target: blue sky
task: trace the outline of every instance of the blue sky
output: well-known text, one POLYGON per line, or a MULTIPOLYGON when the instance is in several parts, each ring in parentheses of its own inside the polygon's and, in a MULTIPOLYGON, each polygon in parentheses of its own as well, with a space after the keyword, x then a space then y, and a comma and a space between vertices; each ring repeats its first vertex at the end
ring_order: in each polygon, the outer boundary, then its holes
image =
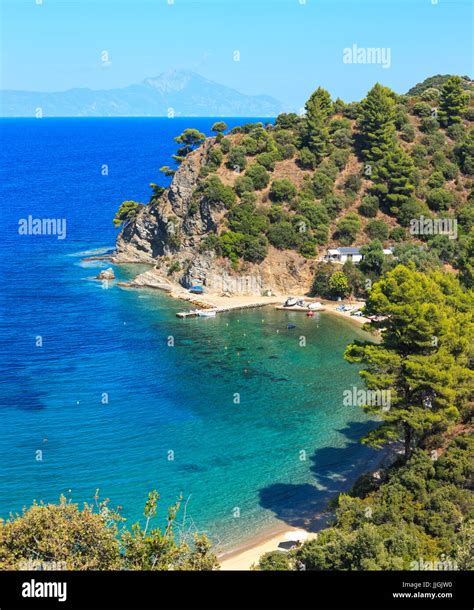
POLYGON ((2 11, 1 88, 46 91, 62 90, 74 87, 105 89, 126 86, 171 69, 189 69, 244 93, 272 95, 294 109, 299 109, 312 91, 320 85, 347 101, 361 98, 377 80, 401 93, 429 75, 440 73, 472 74, 473 60, 472 37, 472 1, 465 0, 173 0, 115 0, 41 0, 0 0, 2 11), (342 61, 344 48, 353 46, 391 48, 391 66, 346 64, 342 61), (109 54, 109 65, 105 67, 100 57, 104 50, 109 54), (240 52, 240 61, 234 61, 234 51, 240 52))

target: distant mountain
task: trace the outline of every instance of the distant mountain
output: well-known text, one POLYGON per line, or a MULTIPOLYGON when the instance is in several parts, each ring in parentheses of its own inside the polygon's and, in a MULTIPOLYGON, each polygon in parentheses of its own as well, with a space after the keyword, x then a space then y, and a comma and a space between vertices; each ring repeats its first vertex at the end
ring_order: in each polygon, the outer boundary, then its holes
POLYGON ((249 96, 209 80, 193 72, 181 70, 164 73, 154 78, 148 78, 140 83, 117 89, 103 90, 93 90, 86 88, 77 88, 59 92, 38 92, 7 90, 0 91, 0 117, 34 117, 37 108, 41 108, 44 117, 168 116, 171 111, 176 116, 223 116, 269 117, 278 115, 283 109, 279 101, 267 95, 249 96))

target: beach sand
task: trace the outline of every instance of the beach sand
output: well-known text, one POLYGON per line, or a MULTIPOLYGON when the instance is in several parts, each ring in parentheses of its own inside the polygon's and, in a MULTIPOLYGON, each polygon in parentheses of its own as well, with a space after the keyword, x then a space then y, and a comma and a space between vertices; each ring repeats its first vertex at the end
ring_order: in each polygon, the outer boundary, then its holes
MULTIPOLYGON (((298 528, 285 528, 279 534, 274 533, 263 538, 263 539, 254 541, 251 545, 239 550, 229 552, 219 558, 221 569, 225 571, 240 570, 247 570, 251 569, 252 565, 257 564, 260 557, 267 552, 279 550, 279 544, 284 543, 289 544, 284 536, 298 528)), ((316 538, 317 533, 308 533, 307 541, 316 538)))

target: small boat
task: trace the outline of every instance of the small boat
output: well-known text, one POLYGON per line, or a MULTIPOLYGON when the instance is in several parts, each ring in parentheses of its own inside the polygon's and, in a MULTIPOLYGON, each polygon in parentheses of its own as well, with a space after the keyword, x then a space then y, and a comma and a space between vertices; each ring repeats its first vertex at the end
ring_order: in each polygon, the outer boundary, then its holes
POLYGON ((216 311, 212 310, 199 310, 198 312, 198 316, 201 317, 215 317, 216 315, 216 311))
POLYGON ((189 290, 190 293, 195 294, 202 294, 204 293, 204 289, 203 286, 197 285, 193 285, 189 290))
POLYGON ((308 311, 306 314, 307 317, 312 317, 310 318, 314 317, 315 314, 314 311, 308 311))
POLYGON ((321 303, 319 302, 313 302, 308 305, 308 309, 310 310, 314 310, 323 309, 323 307, 321 303))
POLYGON ((285 302, 284 305, 286 307, 291 307, 296 305, 298 300, 296 298, 292 297, 288 297, 285 302))
POLYGON ((292 329, 296 328, 296 325, 294 324, 288 324, 287 327, 287 329, 292 329))

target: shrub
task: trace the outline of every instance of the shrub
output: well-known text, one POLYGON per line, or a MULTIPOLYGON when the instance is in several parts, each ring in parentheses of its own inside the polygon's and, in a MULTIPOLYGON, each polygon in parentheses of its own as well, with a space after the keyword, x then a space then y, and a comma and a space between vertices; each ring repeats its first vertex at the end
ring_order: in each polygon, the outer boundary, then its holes
POLYGON ((290 222, 284 221, 271 225, 271 226, 267 234, 269 242, 275 247, 279 249, 290 249, 295 248, 300 240, 298 233, 290 222))
POLYGON ((255 190, 259 190, 263 189, 268 185, 270 178, 268 173, 263 166, 257 163, 247 169, 245 176, 249 177, 252 180, 255 190))
POLYGON ((377 197, 373 195, 364 196, 360 205, 358 209, 361 214, 366 217, 372 218, 376 217, 377 213, 379 209, 379 201, 377 197))
POLYGON ((217 176, 212 175, 201 184, 196 191, 198 195, 203 195, 210 204, 219 205, 229 208, 236 203, 236 196, 234 190, 229 186, 225 186, 217 176))
POLYGON ((350 287, 348 279, 344 272, 340 271, 336 271, 329 279, 329 287, 331 294, 335 297, 343 297, 347 296, 350 292, 350 287))
POLYGON ((414 127, 409 123, 407 123, 401 127, 401 137, 404 141, 409 142, 413 142, 415 139, 416 133, 414 127))
POLYGON ((434 171, 431 175, 427 183, 430 188, 438 188, 442 187, 445 183, 445 178, 442 172, 438 171, 434 171))
POLYGON ((292 569, 292 564, 289 556, 287 553, 280 551, 272 551, 263 554, 260 558, 258 564, 258 569, 264 571, 287 571, 292 569))
POLYGON ((332 134, 331 138, 331 142, 338 148, 347 148, 351 146, 352 142, 352 133, 350 128, 348 129, 339 129, 332 134))
POLYGON ((438 130, 440 126, 436 118, 429 116, 431 117, 424 117, 421 122, 420 129, 423 133, 430 134, 434 133, 438 130))
POLYGON ((347 246, 351 245, 356 238, 361 224, 360 220, 355 213, 349 213, 338 222, 335 237, 343 246, 347 246))
POLYGON ((449 126, 446 130, 447 135, 452 139, 456 141, 462 140, 466 135, 466 129, 462 123, 456 123, 449 126))
POLYGON ((228 213, 227 217, 230 229, 237 233, 242 233, 248 235, 258 235, 263 233, 266 231, 268 224, 268 219, 265 213, 257 209, 254 203, 242 203, 236 206, 228 213))
POLYGON ((368 236, 373 239, 377 239, 381 241, 385 241, 388 237, 389 233, 389 229, 386 223, 382 220, 371 220, 365 228, 365 231, 368 236))
POLYGON ((446 190, 442 188, 436 188, 429 191, 427 195, 427 202, 429 206, 432 210, 439 211, 445 210, 452 206, 455 200, 454 196, 451 192, 446 190))
POLYGON ((258 144, 257 140, 252 137, 248 135, 242 139, 241 144, 242 148, 245 150, 245 154, 250 155, 256 155, 258 151, 258 144))
POLYGON ((405 238, 406 240, 406 232, 404 228, 400 227, 395 227, 390 233, 390 239, 397 242, 402 242, 405 238))
POLYGON ((232 144, 231 146, 231 141, 227 138, 225 138, 220 141, 220 146, 221 148, 223 153, 226 154, 230 151, 232 144))
POLYGON ((431 105, 425 102, 417 102, 412 108, 412 113, 420 117, 427 117, 431 116, 432 112, 432 108, 431 105))
POLYGON ((336 218, 339 212, 344 209, 345 205, 343 199, 334 195, 328 195, 323 198, 321 202, 326 209, 330 218, 332 219, 336 218))
POLYGON ((458 174, 458 170, 455 164, 450 162, 447 162, 443 168, 442 170, 444 177, 448 180, 452 180, 456 178, 458 174))
POLYGON ((275 167, 275 163, 279 160, 279 155, 276 150, 273 152, 266 152, 258 154, 256 158, 257 162, 269 171, 273 171, 275 167))
POLYGON ((234 186, 235 190, 240 197, 246 192, 252 192, 254 189, 254 185, 252 180, 246 175, 242 176, 238 176, 236 180, 234 186))
POLYGON ((317 172, 314 176, 312 183, 314 195, 318 198, 322 198, 327 195, 333 192, 334 185, 334 181, 330 177, 325 174, 321 172, 317 172))
POLYGON ((362 180, 360 176, 357 174, 349 174, 346 179, 344 183, 344 189, 347 191, 351 191, 355 193, 359 191, 362 184, 362 180))
POLYGON ((246 152, 244 147, 240 146, 235 146, 231 148, 229 153, 228 158, 226 165, 229 169, 239 172, 245 169, 247 163, 246 156, 246 152))
POLYGON ((331 158, 336 166, 340 171, 346 167, 348 159, 349 159, 350 151, 346 149, 340 149, 335 151, 331 154, 331 158))
POLYGON ((224 156, 222 151, 217 147, 213 147, 208 154, 208 165, 214 172, 221 164, 224 156))
POLYGON ((316 156, 311 152, 309 148, 305 147, 300 150, 298 155, 297 162, 300 167, 304 169, 314 169, 317 164, 316 156))
POLYGON ((276 180, 272 183, 269 194, 271 200, 278 203, 281 202, 289 202, 293 200, 296 195, 297 191, 295 186, 290 180, 286 179, 282 179, 280 180, 276 180))
POLYGON ((298 204, 297 208, 298 212, 308 219, 309 223, 312 228, 316 228, 322 225, 328 225, 330 220, 329 215, 325 206, 321 204, 317 204, 304 200, 298 204))

